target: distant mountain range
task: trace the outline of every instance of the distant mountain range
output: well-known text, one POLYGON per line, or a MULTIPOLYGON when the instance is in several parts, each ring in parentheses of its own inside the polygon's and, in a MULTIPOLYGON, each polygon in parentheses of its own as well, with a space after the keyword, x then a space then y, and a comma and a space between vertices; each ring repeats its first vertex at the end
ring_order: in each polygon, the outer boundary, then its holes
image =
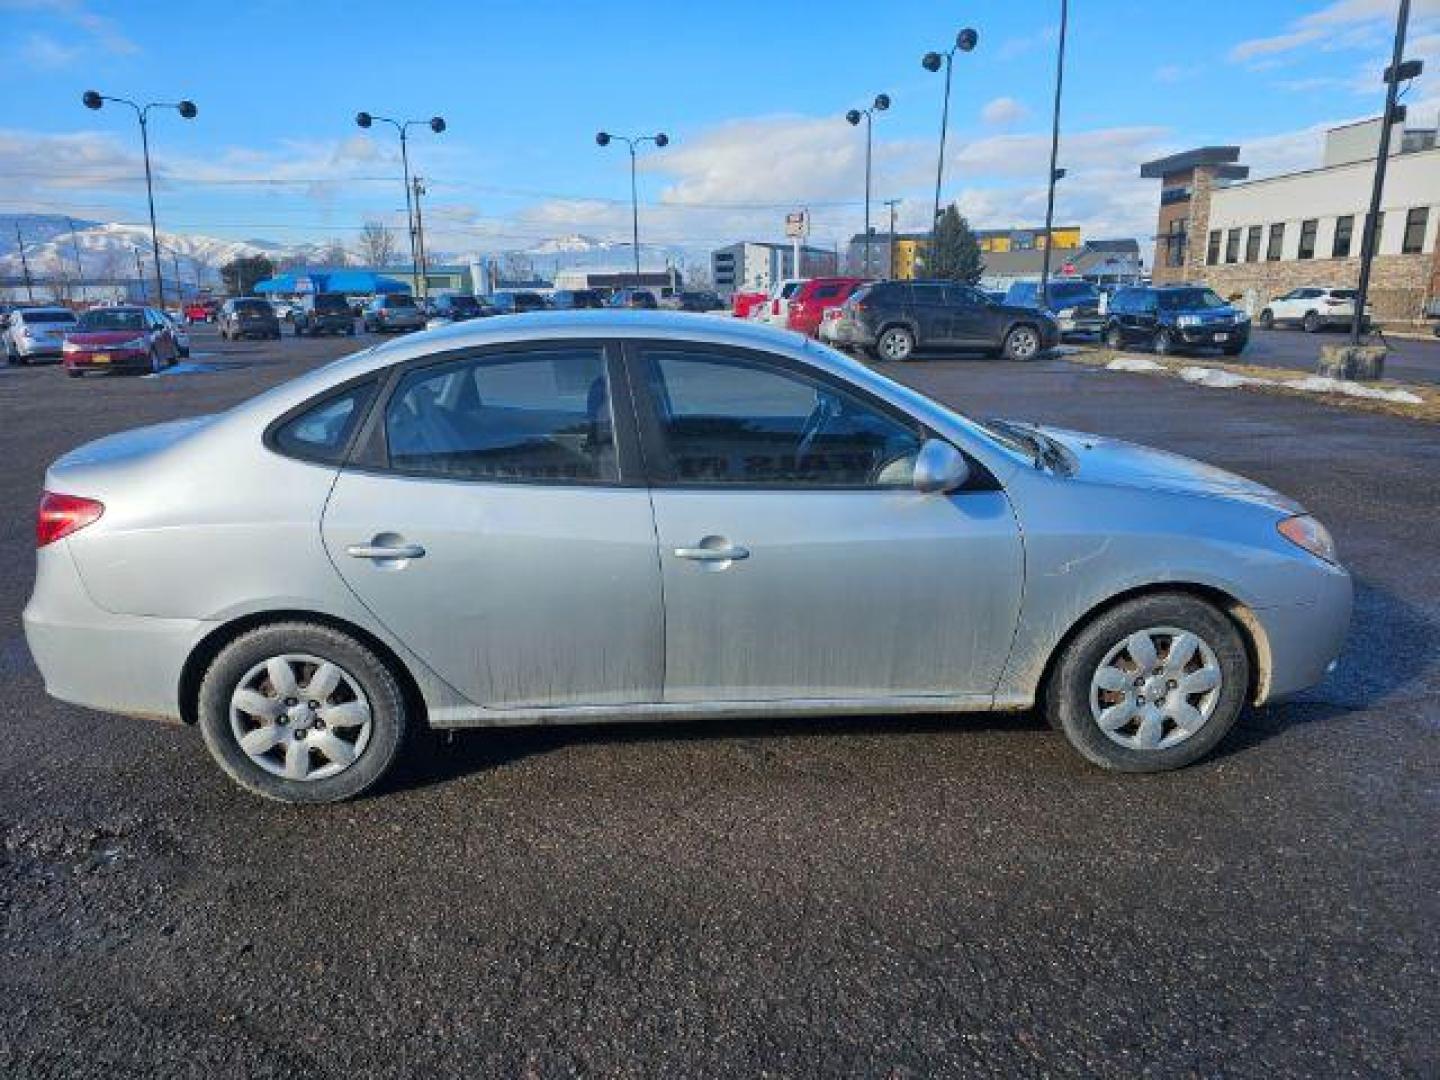
MULTIPOLYGON (((149 227, 37 214, 0 214, 0 276, 13 277, 22 273, 17 227, 32 276, 37 280, 63 275, 73 279, 78 261, 85 279, 134 278, 138 250, 147 276, 152 273, 149 227)), ((238 257, 263 255, 278 263, 297 261, 312 265, 334 265, 337 261, 334 245, 315 243, 285 244, 263 239, 227 240, 201 235, 160 231, 163 276, 173 280, 177 264, 181 281, 218 285, 220 267, 238 257)), ((537 273, 549 273, 560 267, 628 266, 631 245, 575 234, 544 240, 524 250, 459 253, 432 251, 429 260, 435 265, 515 254, 531 260, 537 273)), ((647 266, 661 266, 697 255, 684 249, 641 244, 641 261, 647 266)), ((347 251, 344 262, 359 265, 358 255, 347 251)))

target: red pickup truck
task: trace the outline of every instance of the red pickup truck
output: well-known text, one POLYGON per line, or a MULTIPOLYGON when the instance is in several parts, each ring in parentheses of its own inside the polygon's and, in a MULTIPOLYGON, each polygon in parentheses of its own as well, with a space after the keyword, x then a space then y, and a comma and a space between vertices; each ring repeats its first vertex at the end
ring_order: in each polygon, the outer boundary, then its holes
POLYGON ((806 281, 789 301, 785 325, 790 329, 813 337, 818 335, 820 325, 826 310, 839 307, 860 286, 869 283, 870 279, 858 277, 818 277, 806 281))
POLYGON ((209 299, 197 299, 186 303, 183 310, 184 319, 187 323, 214 322, 219 305, 217 301, 209 299))
POLYGON ((768 294, 764 292, 752 291, 737 291, 732 297, 732 313, 736 318, 747 319, 751 316, 753 309, 766 301, 768 294))

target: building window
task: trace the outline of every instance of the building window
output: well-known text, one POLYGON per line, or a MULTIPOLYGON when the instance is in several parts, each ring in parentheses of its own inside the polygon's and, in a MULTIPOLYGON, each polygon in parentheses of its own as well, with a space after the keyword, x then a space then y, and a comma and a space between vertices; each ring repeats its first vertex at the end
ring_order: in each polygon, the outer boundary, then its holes
POLYGON ((1428 207, 1411 208, 1407 213, 1405 229, 1402 244, 1402 254, 1413 254, 1422 252, 1428 217, 1428 207))
POLYGON ((1208 235, 1207 258, 1207 264, 1214 265, 1219 262, 1221 235, 1220 230, 1211 230, 1208 235))
POLYGON ((1238 262, 1241 231, 1238 227, 1229 230, 1226 237, 1225 262, 1232 264, 1238 262))
POLYGON ((1255 262, 1259 260, 1262 231, 1262 226, 1256 225, 1249 227, 1246 238, 1246 245, 1245 262, 1255 262))
POLYGON ((1170 267, 1184 267, 1186 258, 1187 232, 1187 222, 1182 219, 1177 219, 1170 222, 1166 254, 1166 265, 1170 267))
POLYGON ((1337 217, 1332 249, 1332 257, 1340 258, 1349 256, 1351 247, 1354 219, 1353 214, 1337 217))
POLYGON ((1297 258, 1304 260, 1313 259, 1315 254, 1316 238, 1318 227, 1318 219, 1309 219, 1302 221, 1297 258))
POLYGON ((1282 255, 1285 227, 1284 223, 1275 223, 1270 226, 1268 240, 1267 252, 1266 257, 1267 261, 1279 261, 1282 255))

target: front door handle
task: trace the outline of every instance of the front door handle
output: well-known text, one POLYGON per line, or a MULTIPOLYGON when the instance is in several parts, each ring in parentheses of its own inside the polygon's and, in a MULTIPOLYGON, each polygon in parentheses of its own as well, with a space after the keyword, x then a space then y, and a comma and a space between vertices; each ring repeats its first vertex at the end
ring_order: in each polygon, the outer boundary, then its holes
POLYGON ((390 560, 401 560, 421 558, 425 555, 425 548, 417 543, 392 545, 358 544, 347 546, 347 554, 356 558, 390 560))
POLYGON ((679 558, 704 562, 726 562, 748 558, 750 554, 749 550, 740 546, 732 546, 714 547, 680 547, 674 549, 674 555, 679 558))

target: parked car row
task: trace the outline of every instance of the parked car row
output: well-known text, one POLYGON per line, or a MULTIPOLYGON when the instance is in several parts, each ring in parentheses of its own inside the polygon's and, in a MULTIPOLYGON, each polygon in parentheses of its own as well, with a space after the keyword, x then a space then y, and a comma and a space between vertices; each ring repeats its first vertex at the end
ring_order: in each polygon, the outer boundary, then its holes
POLYGON ((30 364, 45 360, 58 360, 69 376, 77 377, 88 371, 126 371, 157 372, 189 354, 189 335, 176 317, 154 308, 136 305, 116 305, 91 308, 79 314, 62 307, 36 307, 16 309, 6 315, 0 335, 8 364, 30 364))

